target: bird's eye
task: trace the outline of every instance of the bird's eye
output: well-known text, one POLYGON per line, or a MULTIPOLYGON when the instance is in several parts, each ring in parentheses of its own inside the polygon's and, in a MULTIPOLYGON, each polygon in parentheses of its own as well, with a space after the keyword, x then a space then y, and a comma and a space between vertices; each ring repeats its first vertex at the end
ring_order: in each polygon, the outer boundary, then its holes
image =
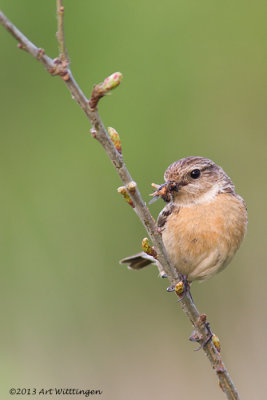
POLYGON ((191 171, 190 176, 194 179, 195 179, 199 178, 200 174, 200 170, 198 169, 193 169, 195 170, 191 171))

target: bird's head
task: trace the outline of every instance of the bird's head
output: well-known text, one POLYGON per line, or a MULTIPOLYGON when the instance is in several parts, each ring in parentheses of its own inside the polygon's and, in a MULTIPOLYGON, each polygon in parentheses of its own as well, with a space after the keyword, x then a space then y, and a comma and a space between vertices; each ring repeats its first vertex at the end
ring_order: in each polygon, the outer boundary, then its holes
POLYGON ((161 185, 153 195, 160 197, 167 202, 172 201, 183 206, 201 203, 212 200, 218 193, 234 193, 234 186, 230 178, 226 174, 221 167, 217 166, 214 162, 209 159, 202 157, 187 157, 175 162, 168 167, 164 175, 165 184, 161 185))

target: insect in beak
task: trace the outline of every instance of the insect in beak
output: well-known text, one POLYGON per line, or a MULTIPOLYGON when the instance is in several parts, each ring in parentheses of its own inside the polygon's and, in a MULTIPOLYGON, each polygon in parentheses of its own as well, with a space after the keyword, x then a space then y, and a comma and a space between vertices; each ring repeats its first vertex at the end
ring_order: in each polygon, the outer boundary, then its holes
POLYGON ((152 199, 149 203, 150 204, 154 203, 156 201, 160 198, 162 198, 165 202, 169 202, 171 199, 171 192, 174 191, 178 192, 178 183, 174 182, 166 182, 165 184, 159 185, 152 183, 152 187, 156 188, 157 190, 153 193, 149 195, 154 197, 152 199))

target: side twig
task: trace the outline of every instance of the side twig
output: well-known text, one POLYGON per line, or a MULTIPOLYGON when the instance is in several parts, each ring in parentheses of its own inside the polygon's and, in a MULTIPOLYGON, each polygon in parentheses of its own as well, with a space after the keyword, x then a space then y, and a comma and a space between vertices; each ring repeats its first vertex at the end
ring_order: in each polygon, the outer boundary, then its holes
POLYGON ((64 19, 64 8, 62 0, 57 0, 57 18, 58 30, 56 34, 58 42, 59 50, 59 57, 62 62, 68 62, 68 58, 67 51, 65 43, 64 28, 63 17, 64 19))
MULTIPOLYGON (((96 86, 101 92, 93 92, 90 102, 86 97, 74 79, 70 70, 64 36, 63 21, 64 8, 62 4, 62 0, 57 0, 58 31, 57 35, 59 46, 59 58, 53 60, 45 54, 44 50, 37 47, 14 26, 0 10, 0 22, 4 27, 18 42, 18 47, 26 51, 43 64, 47 71, 52 75, 59 75, 65 82, 74 99, 82 109, 90 121, 93 127, 92 132, 93 137, 97 139, 103 147, 115 168, 131 200, 132 204, 134 210, 145 227, 152 241, 157 258, 167 275, 172 286, 176 288, 176 293, 179 298, 181 294, 181 286, 178 273, 175 268, 171 265, 162 242, 161 236, 157 229, 155 222, 141 196, 136 184, 132 178, 117 147, 115 147, 111 138, 108 134, 100 118, 97 109, 97 105, 100 98, 104 95, 101 90, 106 90, 106 86, 107 80, 96 86)), ((200 314, 195 305, 189 292, 186 292, 180 303, 184 312, 186 313, 194 328, 194 334, 191 339, 205 344, 202 347, 218 377, 221 388, 229 400, 240 400, 239 396, 222 359, 217 339, 208 340, 210 336, 210 330, 206 322, 206 315, 200 314)), ((111 88, 109 85, 107 91, 114 87, 111 81, 111 88)), ((112 76, 106 79, 109 81, 112 76)))

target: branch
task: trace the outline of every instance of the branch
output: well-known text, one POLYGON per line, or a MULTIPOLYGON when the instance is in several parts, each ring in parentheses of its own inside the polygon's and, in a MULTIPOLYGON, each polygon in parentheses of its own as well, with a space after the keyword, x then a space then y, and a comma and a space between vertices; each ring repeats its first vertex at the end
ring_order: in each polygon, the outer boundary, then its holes
POLYGON ((60 59, 62 62, 67 62, 68 64, 67 48, 66 50, 64 31, 64 25, 63 21, 64 17, 64 8, 62 0, 57 0, 57 16, 58 30, 56 34, 57 40, 58 38, 59 55, 60 59))
MULTIPOLYGON (((229 400, 240 400, 239 395, 222 360, 217 337, 211 334, 208 323, 206 321, 206 315, 199 313, 191 297, 190 291, 186 291, 181 298, 181 293, 185 291, 178 273, 168 259, 161 237, 154 220, 144 202, 137 187, 130 174, 119 151, 120 147, 114 145, 114 138, 110 137, 103 124, 98 114, 97 107, 99 99, 104 96, 107 92, 120 83, 121 77, 120 73, 113 74, 102 83, 94 87, 90 102, 86 97, 76 82, 72 75, 69 65, 65 43, 63 27, 63 20, 64 8, 62 4, 62 0, 57 0, 58 31, 57 35, 59 46, 59 58, 53 60, 45 54, 44 50, 37 47, 14 26, 0 10, 0 22, 5 28, 18 42, 18 47, 26 51, 43 64, 47 71, 52 75, 59 75, 63 80, 67 86, 75 100, 89 119, 93 127, 91 131, 94 138, 98 140, 103 147, 115 168, 124 186, 120 191, 128 194, 134 210, 146 229, 152 241, 157 259, 166 273, 172 286, 176 288, 175 292, 179 298, 182 308, 194 327, 194 332, 190 339, 202 343, 201 347, 207 356, 218 377, 221 388, 229 400)), ((148 246, 146 240, 144 245, 148 246)))

